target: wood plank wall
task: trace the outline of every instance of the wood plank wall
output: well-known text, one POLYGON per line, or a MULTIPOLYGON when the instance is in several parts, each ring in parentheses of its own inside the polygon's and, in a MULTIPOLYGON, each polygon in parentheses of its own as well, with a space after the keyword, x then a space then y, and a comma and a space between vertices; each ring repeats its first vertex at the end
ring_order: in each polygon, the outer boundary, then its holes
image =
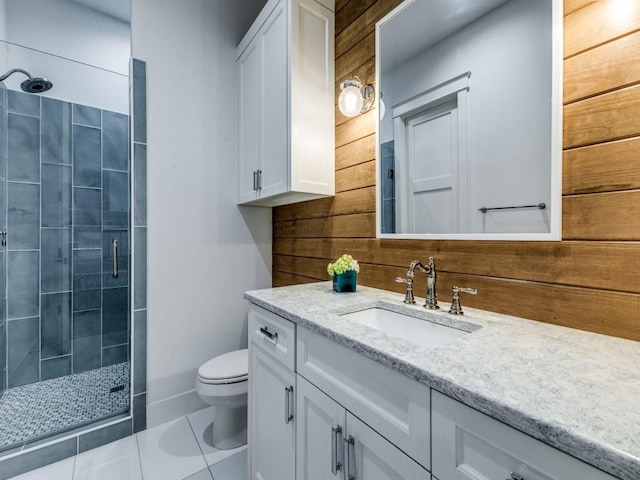
MULTIPOLYGON (((359 283, 399 292, 399 301, 404 288, 392 280, 404 273, 411 260, 435 256, 439 273, 438 288, 440 300, 449 301, 452 284, 479 288, 478 296, 464 296, 465 305, 640 341, 640 2, 564 0, 564 107, 563 242, 504 242, 377 240, 375 236, 375 133, 373 112, 348 120, 336 114, 336 197, 280 207, 274 210, 273 286, 328 280, 326 264, 343 253, 352 253, 362 264, 359 283), (615 10, 624 3, 626 11, 615 10)), ((375 54, 375 22, 399 4, 399 0, 336 0, 336 84, 354 72, 369 84, 374 82, 375 54)), ((416 289, 423 297, 427 282, 419 277, 416 289)))

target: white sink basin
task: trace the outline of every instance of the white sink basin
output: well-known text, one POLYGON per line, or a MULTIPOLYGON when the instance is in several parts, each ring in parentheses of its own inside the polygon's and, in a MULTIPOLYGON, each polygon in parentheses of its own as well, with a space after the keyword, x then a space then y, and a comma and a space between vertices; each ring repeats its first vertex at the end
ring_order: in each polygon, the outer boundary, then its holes
POLYGON ((418 318, 376 307, 342 315, 350 320, 380 331, 390 336, 408 341, 421 346, 433 348, 445 345, 468 334, 468 332, 442 325, 418 318))

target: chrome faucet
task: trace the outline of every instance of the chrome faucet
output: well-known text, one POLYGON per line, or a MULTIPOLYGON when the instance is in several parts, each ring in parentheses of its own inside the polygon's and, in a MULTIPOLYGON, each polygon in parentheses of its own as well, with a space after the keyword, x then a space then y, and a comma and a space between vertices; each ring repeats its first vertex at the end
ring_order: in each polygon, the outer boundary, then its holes
POLYGON ((425 271, 427 279, 427 288, 426 299, 424 307, 430 309, 438 309, 440 308, 437 303, 436 282, 436 270, 435 266, 434 257, 429 257, 429 261, 425 271))
POLYGON ((426 269, 419 260, 413 260, 410 265, 405 278, 400 277, 396 277, 395 281, 399 283, 407 283, 407 290, 405 295, 404 304, 416 304, 413 292, 413 280, 415 275, 414 271, 417 266, 421 271, 426 272, 426 269))

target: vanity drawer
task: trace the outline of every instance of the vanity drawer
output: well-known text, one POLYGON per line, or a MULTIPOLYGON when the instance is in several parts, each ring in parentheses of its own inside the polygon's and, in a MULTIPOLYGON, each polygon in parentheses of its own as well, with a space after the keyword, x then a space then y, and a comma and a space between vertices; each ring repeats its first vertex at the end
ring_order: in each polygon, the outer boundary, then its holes
POLYGON ((297 334, 297 372, 348 410, 425 468, 430 471, 430 388, 370 359, 305 328, 299 328, 297 334))
POLYGON ((255 305, 250 305, 248 320, 248 342, 258 345, 275 359, 291 370, 295 371, 295 324, 275 314, 255 305))
POLYGON ((485 480, 518 478, 518 474, 525 480, 615 480, 615 478, 583 462, 467 406, 436 391, 432 391, 432 411, 433 475, 449 480, 485 480))

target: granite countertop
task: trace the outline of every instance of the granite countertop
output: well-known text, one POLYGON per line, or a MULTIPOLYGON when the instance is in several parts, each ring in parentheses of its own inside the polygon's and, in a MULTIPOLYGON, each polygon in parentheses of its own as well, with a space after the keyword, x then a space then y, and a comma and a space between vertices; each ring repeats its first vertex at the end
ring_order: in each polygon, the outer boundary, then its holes
POLYGON ((465 316, 448 315, 449 304, 440 301, 441 310, 434 312, 423 308, 424 299, 416 298, 416 306, 403 305, 401 294, 360 286, 356 293, 334 293, 331 281, 245 292, 246 299, 303 327, 317 332, 555 447, 624 480, 640 480, 640 343, 465 307, 465 316), (355 323, 338 315, 377 306, 400 312, 409 312, 413 315, 473 332, 443 347, 427 348, 385 334, 369 327, 355 323))

